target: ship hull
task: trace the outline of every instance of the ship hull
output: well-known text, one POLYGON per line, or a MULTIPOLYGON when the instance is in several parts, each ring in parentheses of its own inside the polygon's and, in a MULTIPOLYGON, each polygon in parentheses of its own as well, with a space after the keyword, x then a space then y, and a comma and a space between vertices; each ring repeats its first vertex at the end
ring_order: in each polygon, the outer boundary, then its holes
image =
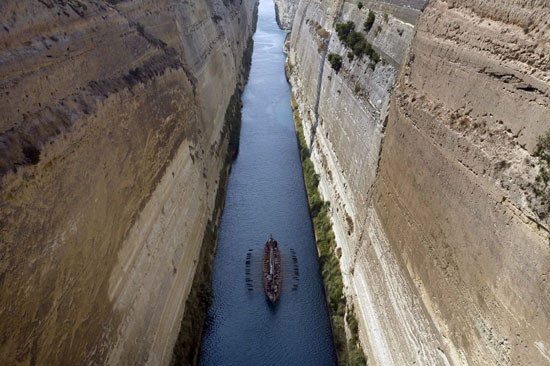
POLYGON ((264 289, 267 297, 271 303, 275 303, 280 299, 282 280, 281 258, 280 251, 278 247, 277 241, 271 237, 265 244, 262 265, 262 270, 264 289))

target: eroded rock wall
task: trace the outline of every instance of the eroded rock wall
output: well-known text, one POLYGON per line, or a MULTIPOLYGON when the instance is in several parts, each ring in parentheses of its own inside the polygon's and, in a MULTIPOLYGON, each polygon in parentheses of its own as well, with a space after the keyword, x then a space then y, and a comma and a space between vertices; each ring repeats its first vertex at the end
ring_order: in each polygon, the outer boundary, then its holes
POLYGON ((353 303, 360 325, 360 338, 371 364, 499 364, 510 365, 544 364, 550 361, 549 304, 550 289, 547 280, 550 262, 548 222, 538 217, 533 207, 532 183, 537 172, 536 161, 531 155, 538 137, 550 128, 548 36, 550 20, 548 2, 432 1, 425 7, 424 2, 366 1, 360 10, 354 1, 301 1, 292 29, 289 57, 290 78, 300 110, 324 198, 330 202, 348 303, 353 303), (348 60, 348 49, 338 40, 334 24, 352 20, 360 29, 370 9, 377 13, 371 32, 362 32, 384 60, 371 69, 368 58, 348 60), (343 65, 339 73, 332 69, 326 57, 329 52, 342 55, 343 65))
POLYGON ((166 364, 170 358, 193 277, 206 225, 211 216, 229 138, 224 116, 230 97, 242 82, 241 58, 253 30, 255 0, 190 2, 177 0, 93 1, 6 1, 0 4, 0 117, 0 350, 0 364, 166 364))
POLYGON ((550 288, 547 278, 550 262, 548 223, 537 217, 530 205, 533 193, 529 186, 537 172, 536 163, 529 153, 533 151, 537 137, 550 129, 550 64, 548 38, 550 30, 550 9, 545 2, 454 2, 432 1, 423 14, 412 45, 411 53, 393 97, 374 201, 374 207, 391 242, 424 300, 424 305, 441 334, 456 351, 459 363, 523 365, 550 363, 550 288))
POLYGON ((287 29, 287 30, 291 29, 294 20, 294 16, 296 12, 299 2, 299 0, 273 0, 276 8, 276 17, 277 22, 282 29, 287 29))

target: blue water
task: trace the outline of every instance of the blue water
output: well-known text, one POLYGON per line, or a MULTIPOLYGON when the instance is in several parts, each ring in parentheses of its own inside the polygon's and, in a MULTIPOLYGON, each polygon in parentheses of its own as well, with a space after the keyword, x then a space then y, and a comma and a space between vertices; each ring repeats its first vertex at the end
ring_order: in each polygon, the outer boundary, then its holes
MULTIPOLYGON (((290 89, 284 74, 284 56, 282 48, 286 33, 277 28, 273 0, 260 0, 258 26, 254 38, 254 49, 249 80, 243 95, 243 114, 239 153, 230 174, 225 205, 220 224, 218 246, 214 263, 213 283, 214 301, 208 313, 200 351, 199 365, 334 365, 336 361, 330 326, 329 316, 322 285, 317 254, 302 176, 302 169, 293 124, 290 102, 290 89), (289 249, 294 248, 299 262, 298 290, 294 291, 289 287, 283 288, 280 300, 274 305, 269 304, 262 290, 247 291, 245 280, 245 260, 248 249, 254 249, 258 259, 269 234, 273 234, 283 253, 283 261, 290 260, 289 249)), ((283 279, 288 280, 290 274, 285 262, 283 279)), ((261 273, 252 268, 252 275, 261 273)), ((253 262, 257 269, 262 264, 253 262)))

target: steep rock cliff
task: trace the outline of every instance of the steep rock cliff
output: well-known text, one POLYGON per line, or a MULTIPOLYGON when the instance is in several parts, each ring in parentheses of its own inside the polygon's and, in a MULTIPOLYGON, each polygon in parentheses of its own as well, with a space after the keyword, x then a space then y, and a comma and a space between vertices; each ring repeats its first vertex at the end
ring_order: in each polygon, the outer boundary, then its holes
POLYGON ((353 304, 359 321, 361 341, 371 364, 387 365, 392 364, 544 364, 550 360, 550 310, 548 221, 538 216, 531 185, 537 173, 537 161, 531 156, 538 136, 550 129, 549 52, 550 11, 547 2, 448 1, 434 0, 424 10, 425 2, 365 1, 361 10, 355 1, 301 1, 292 28, 289 57, 290 77, 324 198, 329 201, 348 301, 353 304), (348 48, 338 39, 334 25, 352 20, 359 31, 370 9, 376 16, 370 32, 361 31, 383 60, 373 67, 369 57, 347 59, 348 48), (337 73, 326 59, 329 52, 342 55, 342 67, 337 73))
POLYGON ((291 29, 298 4, 299 4, 299 0, 274 0, 275 5, 276 9, 276 14, 277 22, 282 29, 287 29, 287 30, 291 29))
POLYGON ((193 277, 206 223, 210 220, 229 141, 224 116, 229 100, 242 81, 241 62, 254 26, 255 1, 210 0, 202 2, 171 0, 100 1, 30 0, 1 2, 0 7, 0 200, 0 364, 166 364, 170 358, 193 277))

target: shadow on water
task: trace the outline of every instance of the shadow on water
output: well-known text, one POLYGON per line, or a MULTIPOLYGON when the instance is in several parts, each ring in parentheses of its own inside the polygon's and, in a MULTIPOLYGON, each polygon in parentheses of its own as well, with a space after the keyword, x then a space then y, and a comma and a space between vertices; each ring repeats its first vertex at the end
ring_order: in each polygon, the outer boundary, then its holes
POLYGON ((273 313, 277 311, 278 304, 276 303, 274 304, 270 302, 270 301, 266 299, 265 301, 267 305, 269 310, 273 313))
POLYGON ((249 80, 242 97, 243 105, 239 156, 234 162, 228 184, 225 206, 220 222, 218 245, 214 264, 213 283, 214 299, 208 313, 202 340, 199 361, 199 365, 334 365, 336 361, 327 306, 323 289, 314 237, 302 175, 302 169, 294 129, 290 104, 290 89, 284 74, 284 56, 282 49, 286 33, 277 28, 273 0, 260 0, 258 26, 254 38, 254 50, 249 80), (290 255, 283 258, 283 286, 280 299, 276 304, 271 304, 264 294, 261 282, 261 255, 264 245, 270 234, 278 241, 281 251, 290 255), (285 270, 291 278, 285 288, 285 270))

